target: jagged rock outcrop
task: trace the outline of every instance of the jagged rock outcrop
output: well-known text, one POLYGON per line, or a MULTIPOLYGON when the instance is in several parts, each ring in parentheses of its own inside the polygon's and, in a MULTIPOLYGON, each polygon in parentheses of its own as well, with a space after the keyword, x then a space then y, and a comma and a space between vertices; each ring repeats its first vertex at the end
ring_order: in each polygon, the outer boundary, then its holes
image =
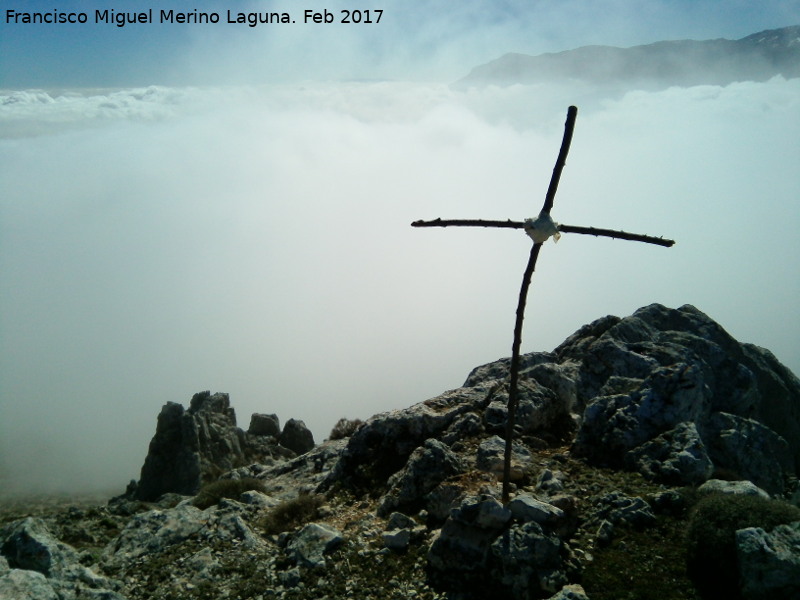
POLYGON ((228 394, 222 393, 211 394, 207 391, 193 395, 188 409, 177 403, 169 402, 163 407, 158 417, 157 428, 141 471, 141 478, 132 493, 137 500, 153 501, 166 493, 194 495, 203 484, 215 480, 222 474, 235 468, 254 463, 269 464, 289 459, 314 447, 313 437, 301 421, 289 420, 279 438, 274 433, 278 426, 278 419, 273 415, 253 415, 248 433, 237 427, 235 412, 230 403, 228 394))
POLYGON ((605 317, 581 328, 553 352, 558 363, 576 365, 576 405, 584 408, 573 451, 597 464, 613 466, 627 465, 666 482, 698 483, 711 474, 708 463, 748 479, 772 493, 783 491, 788 476, 796 476, 800 457, 800 381, 765 350, 736 341, 716 323, 691 305, 672 309, 656 304, 642 308, 627 318, 605 317), (776 405, 782 408, 780 416, 775 409, 776 405))

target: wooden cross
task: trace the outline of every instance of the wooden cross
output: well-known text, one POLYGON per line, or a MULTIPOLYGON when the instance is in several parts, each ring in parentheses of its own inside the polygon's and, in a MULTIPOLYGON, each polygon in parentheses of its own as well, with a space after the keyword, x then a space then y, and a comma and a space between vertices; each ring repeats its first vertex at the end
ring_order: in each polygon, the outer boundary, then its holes
POLYGON ((552 221, 550 214, 562 171, 565 165, 574 129, 577 112, 576 106, 569 106, 563 139, 543 206, 537 219, 529 219, 523 222, 513 221, 497 221, 477 219, 415 221, 410 225, 417 227, 477 226, 486 227, 524 229, 534 242, 530 252, 528 263, 523 277, 516 314, 510 374, 508 410, 506 428, 503 483, 503 502, 508 503, 510 492, 510 471, 515 417, 518 404, 518 388, 520 353, 524 312, 531 279, 541 247, 549 237, 554 236, 557 240, 561 233, 577 233, 649 243, 669 247, 675 244, 673 240, 613 230, 557 224, 552 221))

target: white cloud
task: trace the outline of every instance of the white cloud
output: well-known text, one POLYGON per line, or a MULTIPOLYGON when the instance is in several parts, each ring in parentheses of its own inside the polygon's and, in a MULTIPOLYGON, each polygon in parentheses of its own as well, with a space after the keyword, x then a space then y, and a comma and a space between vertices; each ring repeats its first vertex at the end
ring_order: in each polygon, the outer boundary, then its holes
POLYGON ((678 239, 672 250, 568 234, 544 249, 534 278, 523 349, 550 350, 583 323, 607 313, 627 314, 646 303, 696 304, 740 339, 769 347, 796 372, 800 366, 799 334, 789 314, 800 299, 796 210, 800 79, 598 97, 589 90, 549 90, 523 86, 458 92, 441 85, 390 83, 199 89, 154 88, 87 93, 20 92, 0 105, 0 270, 2 451, 19 466, 19 451, 39 453, 25 472, 52 481, 63 468, 54 456, 85 465, 85 481, 120 486, 137 475, 161 405, 167 401, 185 402, 200 389, 229 392, 244 428, 252 411, 304 419, 320 441, 340 416, 365 418, 378 411, 404 407, 460 384, 471 367, 510 353, 514 306, 530 240, 521 233, 486 230, 414 230, 408 224, 418 218, 451 217, 522 218, 536 215, 544 198, 570 97, 582 99, 574 141, 553 214, 558 222, 625 229, 678 239))

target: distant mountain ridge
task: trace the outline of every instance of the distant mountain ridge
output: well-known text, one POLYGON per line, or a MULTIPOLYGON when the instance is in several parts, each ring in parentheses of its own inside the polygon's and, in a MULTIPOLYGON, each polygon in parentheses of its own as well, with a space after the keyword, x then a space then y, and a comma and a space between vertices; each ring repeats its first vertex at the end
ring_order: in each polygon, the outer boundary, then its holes
POLYGON ((800 26, 792 26, 756 33, 737 40, 718 39, 701 41, 690 40, 664 41, 625 48, 596 45, 555 53, 548 53, 535 56, 516 53, 508 53, 493 61, 476 67, 455 85, 464 86, 527 84, 575 80, 600 84, 617 84, 636 83, 651 87, 700 85, 704 84, 723 85, 736 81, 764 81, 779 74, 787 78, 800 77, 800 26))

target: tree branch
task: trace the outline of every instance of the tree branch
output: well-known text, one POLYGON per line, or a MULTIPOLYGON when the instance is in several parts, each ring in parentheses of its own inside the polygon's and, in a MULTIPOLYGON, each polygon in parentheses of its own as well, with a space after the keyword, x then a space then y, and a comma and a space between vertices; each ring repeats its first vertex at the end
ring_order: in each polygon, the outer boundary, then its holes
MULTIPOLYGON (((640 234, 630 233, 624 231, 559 224, 558 228, 561 233, 574 233, 649 243, 666 247, 670 247, 675 244, 674 240, 640 234)), ((411 227, 445 227, 452 226, 524 229, 524 222, 507 220, 506 221, 477 219, 459 219, 445 220, 439 218, 429 221, 419 220, 411 223, 411 227)))
POLYGON ((567 155, 569 151, 574 130, 577 113, 577 107, 571 105, 568 109, 562 143, 556 163, 553 172, 543 207, 541 211, 543 213, 549 214, 553 206, 554 199, 563 169, 566 163, 567 155))

